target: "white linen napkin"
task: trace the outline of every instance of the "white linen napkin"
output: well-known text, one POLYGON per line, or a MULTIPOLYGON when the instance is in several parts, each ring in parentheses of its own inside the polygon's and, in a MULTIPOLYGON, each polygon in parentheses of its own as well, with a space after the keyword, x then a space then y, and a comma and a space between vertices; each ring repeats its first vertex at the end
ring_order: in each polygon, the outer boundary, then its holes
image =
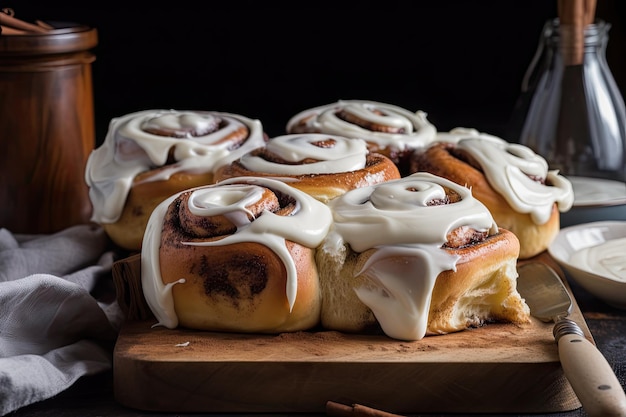
POLYGON ((111 272, 113 257, 106 234, 99 226, 81 224, 50 235, 15 235, 6 229, 0 229, 0 417, 25 406, 52 397, 68 388, 81 376, 90 375, 110 369, 112 365, 112 349, 124 316, 116 301, 111 272))

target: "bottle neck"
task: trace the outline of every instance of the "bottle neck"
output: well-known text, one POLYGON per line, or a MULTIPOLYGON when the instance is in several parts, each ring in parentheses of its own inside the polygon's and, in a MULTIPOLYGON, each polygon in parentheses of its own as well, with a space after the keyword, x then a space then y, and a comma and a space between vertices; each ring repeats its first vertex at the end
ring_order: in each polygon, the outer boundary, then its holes
POLYGON ((599 19, 583 28, 576 25, 561 25, 558 18, 548 23, 545 29, 544 34, 547 47, 559 52, 565 65, 582 65, 584 60, 584 53, 591 53, 604 52, 608 39, 608 32, 611 25, 599 19))

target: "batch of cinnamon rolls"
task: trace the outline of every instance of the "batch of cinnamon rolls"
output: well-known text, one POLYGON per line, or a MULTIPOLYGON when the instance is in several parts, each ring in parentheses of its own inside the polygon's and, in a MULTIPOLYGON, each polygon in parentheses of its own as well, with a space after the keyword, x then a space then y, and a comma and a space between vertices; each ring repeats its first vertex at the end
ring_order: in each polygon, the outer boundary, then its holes
POLYGON ((104 143, 90 154, 85 175, 93 207, 93 221, 102 226, 116 246, 141 253, 141 286, 157 325, 208 331, 274 334, 318 329, 361 334, 379 334, 400 340, 413 341, 497 322, 511 323, 522 326, 530 322, 528 305, 516 290, 518 260, 531 258, 544 251, 559 231, 559 213, 569 210, 574 198, 570 182, 556 171, 549 170, 545 159, 527 147, 466 127, 440 133, 422 111, 412 111, 389 104, 364 100, 343 100, 296 113, 286 124, 285 135, 269 137, 260 122, 241 115, 211 111, 147 110, 112 119, 104 143))

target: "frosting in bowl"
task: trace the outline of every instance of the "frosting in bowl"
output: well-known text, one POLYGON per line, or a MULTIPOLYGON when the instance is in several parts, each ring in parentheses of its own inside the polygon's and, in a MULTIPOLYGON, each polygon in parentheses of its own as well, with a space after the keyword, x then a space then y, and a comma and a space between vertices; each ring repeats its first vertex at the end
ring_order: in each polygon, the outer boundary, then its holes
POLYGON ((576 251, 571 254, 570 261, 571 265, 582 270, 621 282, 626 283, 626 237, 623 238, 611 239, 599 244, 583 248, 576 251))

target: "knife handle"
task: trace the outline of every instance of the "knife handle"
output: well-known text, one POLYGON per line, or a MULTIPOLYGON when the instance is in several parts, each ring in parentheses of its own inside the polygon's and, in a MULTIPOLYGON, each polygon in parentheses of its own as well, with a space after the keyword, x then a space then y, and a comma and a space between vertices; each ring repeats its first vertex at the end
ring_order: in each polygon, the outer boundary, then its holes
POLYGON ((592 417, 626 417, 626 394, 609 363, 600 351, 586 338, 576 323, 568 319, 561 319, 555 327, 554 334, 557 341, 560 360, 564 373, 586 412, 592 417))

